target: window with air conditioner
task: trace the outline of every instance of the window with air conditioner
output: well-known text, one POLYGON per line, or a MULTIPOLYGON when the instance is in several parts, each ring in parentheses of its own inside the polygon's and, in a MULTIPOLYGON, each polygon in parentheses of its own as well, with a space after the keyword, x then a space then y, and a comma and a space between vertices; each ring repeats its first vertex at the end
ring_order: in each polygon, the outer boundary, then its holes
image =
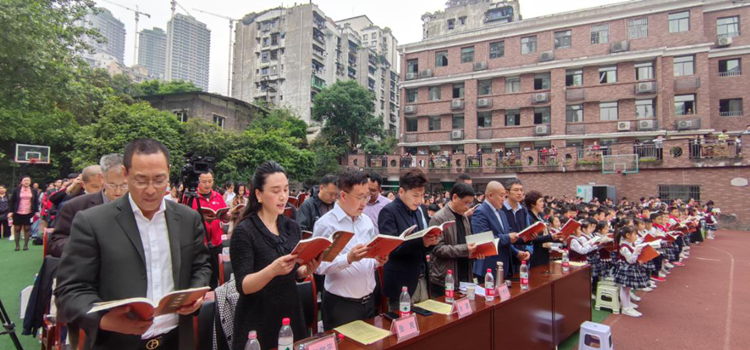
POLYGON ((740 35, 740 21, 739 16, 733 16, 731 17, 717 18, 717 37, 720 38, 731 37, 735 37, 740 35))
POLYGON ((648 35, 648 18, 640 18, 638 19, 632 19, 628 21, 628 33, 629 39, 633 39, 646 38, 648 35))
POLYGON ((464 96, 465 88, 465 84, 463 83, 457 83, 452 85, 452 96, 454 99, 463 98, 464 96))
POLYGON ((505 126, 519 126, 520 124, 520 110, 514 109, 516 110, 506 110, 505 115, 505 126))
POLYGON ((604 84, 613 83, 617 82, 617 67, 615 66, 611 66, 607 67, 603 67, 599 68, 599 80, 600 84, 604 84))
POLYGON ((464 63, 469 63, 474 61, 474 47, 472 46, 470 47, 465 47, 461 49, 461 62, 464 63))
POLYGON ((600 25, 591 26, 591 44, 601 44, 609 42, 609 24, 602 24, 600 25))
POLYGON ((405 118, 406 130, 406 132, 417 132, 418 130, 418 119, 416 118, 405 118))
POLYGON ((499 58, 504 56, 504 41, 500 41, 496 42, 493 42, 489 44, 489 57, 490 59, 499 58))
POLYGON ((428 120, 428 130, 431 131, 437 131, 441 130, 441 117, 439 116, 430 116, 428 120))
POLYGON ((455 130, 464 129, 464 117, 463 113, 458 115, 453 115, 452 120, 452 129, 455 130))
POLYGON ((654 79, 653 68, 653 61, 648 62, 640 62, 635 64, 635 70, 636 80, 650 80, 654 79))
POLYGON ((676 95, 675 98, 674 107, 675 111, 675 115, 679 116, 682 115, 693 115, 695 112, 697 107, 696 102, 696 95, 692 94, 685 95, 676 95))
POLYGON ((418 74, 419 72, 419 70, 418 59, 409 59, 411 60, 407 60, 407 73, 418 74))
POLYGON ((418 94, 418 89, 416 88, 412 88, 414 89, 406 89, 406 102, 409 103, 415 103, 417 102, 418 94))
POLYGON ((600 102, 600 120, 605 121, 618 120, 618 102, 600 102))
POLYGON ((477 121, 478 127, 483 128, 488 128, 492 127, 492 112, 487 111, 489 112, 478 112, 477 115, 477 121))
POLYGON ((571 105, 566 107, 566 122, 569 123, 578 123, 583 122, 583 106, 581 105, 571 105))
POLYGON ((537 125, 541 125, 550 124, 551 118, 551 111, 549 107, 544 107, 540 108, 535 108, 534 111, 534 124, 537 125))
POLYGON ((537 50, 537 37, 535 36, 529 36, 527 37, 522 37, 521 40, 521 54, 528 54, 535 53, 537 50))
POLYGON ((654 99, 640 99, 635 101, 636 113, 636 118, 654 118, 654 99))
POLYGON ((743 100, 740 98, 736 98, 732 99, 720 99, 720 116, 724 117, 741 116, 743 115, 743 100))
POLYGON ((733 58, 735 59, 719 60, 719 76, 737 76, 741 75, 741 58, 733 58))
POLYGON ((689 31, 690 27, 690 11, 683 11, 685 12, 672 13, 668 15, 669 29, 669 33, 676 33, 689 31))
POLYGON ((520 87, 521 87, 520 77, 507 77, 506 80, 506 93, 517 93, 521 91, 520 87))
POLYGON ((222 129, 224 129, 225 121, 225 117, 217 115, 213 115, 213 122, 222 129))
POLYGON ((577 69, 573 70, 568 70, 566 73, 566 86, 569 87, 575 87, 582 86, 583 84, 583 70, 581 69, 577 69))
POLYGON ((559 31, 554 33, 554 49, 561 49, 571 47, 572 43, 572 30, 565 30, 563 31, 559 31))
POLYGON ((546 90, 550 89, 550 74, 548 73, 545 73, 541 74, 536 74, 534 80, 534 90, 546 90))
POLYGON ((680 56, 674 58, 674 76, 688 76, 694 74, 694 58, 693 54, 688 56, 680 56))
POLYGON ((438 67, 443 67, 448 65, 448 52, 446 51, 440 51, 435 53, 435 66, 438 67))
POLYGON ((486 80, 479 80, 477 83, 478 95, 488 95, 492 93, 492 81, 493 80, 490 79, 486 80))
POLYGON ((441 98, 441 87, 439 86, 435 86, 433 87, 429 87, 428 90, 429 100, 432 101, 439 101, 441 98))

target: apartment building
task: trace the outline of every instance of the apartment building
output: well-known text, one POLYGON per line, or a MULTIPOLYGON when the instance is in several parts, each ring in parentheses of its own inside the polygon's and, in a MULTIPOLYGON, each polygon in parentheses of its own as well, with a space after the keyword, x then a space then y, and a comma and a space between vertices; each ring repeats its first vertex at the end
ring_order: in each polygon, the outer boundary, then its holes
POLYGON ((123 22, 114 17, 113 13, 105 8, 97 8, 95 13, 92 12, 86 15, 83 25, 86 28, 92 28, 97 30, 105 41, 100 42, 87 36, 84 40, 88 44, 94 49, 94 51, 84 53, 80 56, 89 63, 93 68, 102 68, 106 69, 112 62, 124 63, 125 43, 126 31, 123 22))
POLYGON ((178 80, 190 81, 205 91, 208 91, 209 79, 210 47, 211 34, 205 23, 197 21, 194 17, 177 13, 168 23, 167 30, 165 77, 167 81, 178 80))
POLYGON ((160 79, 164 79, 165 75, 166 56, 167 36, 165 31, 155 26, 153 29, 143 29, 139 34, 138 60, 138 64, 145 67, 148 71, 148 75, 154 76, 160 79))

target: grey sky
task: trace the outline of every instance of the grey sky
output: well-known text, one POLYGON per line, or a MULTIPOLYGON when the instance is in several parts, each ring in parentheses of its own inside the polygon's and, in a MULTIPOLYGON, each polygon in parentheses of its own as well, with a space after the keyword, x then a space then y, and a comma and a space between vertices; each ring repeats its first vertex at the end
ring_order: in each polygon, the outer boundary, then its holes
MULTIPOLYGON (((390 27, 401 45, 421 40, 422 27, 421 14, 444 9, 445 0, 420 0, 416 1, 388 0, 367 1, 363 0, 318 0, 313 2, 317 4, 325 14, 335 20, 366 14, 377 25, 390 27)), ((211 31, 211 53, 209 91, 226 94, 228 46, 229 34, 228 21, 193 10, 195 8, 238 19, 250 12, 259 11, 281 5, 290 6, 294 1, 283 2, 276 0, 183 0, 178 2, 201 22, 206 23, 211 31)), ((96 0, 98 5, 108 9, 126 25, 126 45, 125 64, 133 65, 134 35, 134 13, 109 3, 113 2, 132 8, 138 5, 139 10, 151 14, 151 19, 141 15, 138 29, 159 27, 165 30, 170 16, 170 0, 109 0, 110 2, 96 0)), ((521 14, 525 19, 541 16, 619 2, 623 0, 577 0, 573 2, 557 0, 521 0, 521 14)), ((177 12, 184 13, 179 7, 177 12)))

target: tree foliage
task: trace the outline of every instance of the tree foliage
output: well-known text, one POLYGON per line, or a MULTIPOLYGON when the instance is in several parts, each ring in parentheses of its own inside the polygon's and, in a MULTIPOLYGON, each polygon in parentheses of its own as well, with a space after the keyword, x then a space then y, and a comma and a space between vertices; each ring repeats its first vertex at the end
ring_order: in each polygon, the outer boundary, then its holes
POLYGON ((186 92, 193 92, 202 91, 202 88, 196 86, 193 82, 180 80, 165 82, 157 80, 152 80, 141 83, 138 87, 139 91, 135 91, 139 94, 134 96, 143 96, 163 94, 186 92))
POLYGON ((258 116, 250 124, 249 128, 263 130, 276 129, 287 130, 290 136, 305 142, 307 135, 307 124, 293 113, 291 110, 284 108, 277 108, 271 110, 268 114, 258 116))

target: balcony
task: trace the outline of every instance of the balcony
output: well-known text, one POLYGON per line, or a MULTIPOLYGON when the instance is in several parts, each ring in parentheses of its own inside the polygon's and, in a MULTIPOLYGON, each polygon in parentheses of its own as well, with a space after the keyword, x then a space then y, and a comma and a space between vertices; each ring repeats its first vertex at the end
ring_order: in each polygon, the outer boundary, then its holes
POLYGON ((480 139, 492 139, 493 137, 493 130, 490 128, 478 128, 477 133, 477 138, 480 139))
POLYGON ((584 88, 580 88, 568 89, 566 87, 566 101, 581 101, 585 100, 585 90, 584 88))
POLYGON ((731 71, 719 72, 718 76, 720 77, 737 76, 741 76, 742 74, 743 73, 739 70, 733 70, 735 71, 731 71))
POLYGON ((743 115, 743 111, 742 110, 738 110, 736 111, 722 111, 719 113, 721 117, 728 117, 741 116, 743 115))
POLYGON ((408 143, 411 142, 417 142, 418 138, 418 134, 416 133, 405 133, 403 137, 403 141, 408 143))
POLYGON ((742 160, 742 154, 738 150, 737 144, 732 140, 728 140, 724 142, 720 142, 715 140, 707 141, 703 139, 697 140, 694 139, 689 141, 689 158, 695 160, 710 160, 714 159, 727 161, 728 160, 742 160))
POLYGON ((566 125, 566 134, 571 135, 581 135, 585 134, 585 124, 569 124, 571 125, 566 125))
POLYGON ((674 86, 675 93, 679 93, 696 92, 698 88, 700 88, 701 84, 700 77, 694 77, 678 77, 675 79, 674 86))

